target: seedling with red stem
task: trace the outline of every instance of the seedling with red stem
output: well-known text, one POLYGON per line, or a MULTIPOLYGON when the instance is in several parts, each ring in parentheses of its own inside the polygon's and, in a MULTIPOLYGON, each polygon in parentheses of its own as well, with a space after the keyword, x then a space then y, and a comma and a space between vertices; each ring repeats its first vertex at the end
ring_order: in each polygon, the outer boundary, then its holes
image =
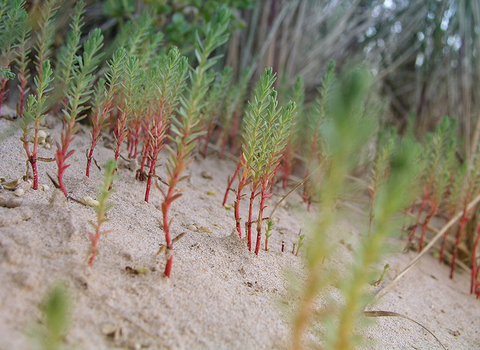
MULTIPOLYGON (((298 136, 296 128, 292 126, 289 133, 289 137, 287 141, 287 144, 283 152, 281 163, 282 179, 282 188, 285 190, 288 184, 288 179, 292 172, 295 155, 297 151, 298 146, 298 142, 297 138, 298 136)), ((296 119, 300 117, 302 113, 303 109, 302 110, 305 95, 304 92, 303 80, 302 80, 301 76, 298 76, 293 90, 293 99, 297 104, 297 115, 296 119)), ((295 126, 295 120, 293 122, 295 126)), ((302 132, 299 129, 298 132, 302 132)))
POLYGON ((125 50, 121 48, 114 53, 111 61, 108 64, 110 70, 105 72, 105 76, 106 80, 99 80, 99 84, 97 86, 97 92, 102 99, 95 103, 95 110, 91 119, 92 127, 91 135, 92 139, 90 148, 87 152, 87 157, 86 176, 89 177, 91 164, 93 157, 94 150, 100 138, 100 133, 114 108, 114 104, 115 96, 120 87, 120 82, 123 75, 123 70, 125 58, 125 50), (105 91, 104 87, 105 81, 108 83, 108 89, 105 91))
POLYGON ((103 37, 100 29, 96 28, 90 35, 84 45, 83 57, 78 57, 78 65, 73 67, 73 78, 68 87, 66 94, 67 98, 67 102, 63 109, 64 119, 64 126, 61 135, 61 140, 57 143, 57 150, 55 155, 58 171, 58 183, 65 196, 69 197, 63 181, 63 175, 70 164, 66 164, 66 160, 74 153, 74 150, 69 150, 70 145, 75 138, 75 135, 79 127, 78 121, 86 116, 81 113, 87 109, 84 105, 90 98, 92 91, 90 86, 94 78, 93 72, 97 67, 99 60, 98 52, 103 45, 103 37))
POLYGON ((50 65, 50 61, 45 61, 42 66, 42 73, 43 79, 41 82, 36 76, 34 79, 36 87, 35 94, 30 95, 27 102, 27 107, 20 121, 20 126, 23 131, 21 139, 22 142, 33 172, 33 189, 38 190, 38 182, 37 159, 39 140, 38 134, 41 129, 40 124, 45 119, 48 108, 48 94, 52 89, 51 83, 53 80, 53 73, 50 65), (30 133, 33 129, 33 135, 32 139, 33 147, 30 151, 29 141, 30 133))
POLYGON ((187 91, 186 96, 181 98, 181 105, 177 114, 172 117, 169 139, 171 140, 173 148, 167 145, 170 154, 167 166, 168 190, 164 191, 160 189, 164 196, 164 200, 161 206, 166 245, 166 263, 164 275, 170 278, 173 260, 173 243, 170 231, 170 223, 168 215, 171 204, 183 194, 181 190, 176 189, 177 185, 190 176, 182 176, 183 172, 191 161, 191 154, 196 145, 198 138, 202 133, 201 126, 201 112, 204 106, 204 99, 212 81, 212 75, 207 72, 218 60, 218 56, 209 58, 210 54, 218 47, 224 44, 228 39, 227 29, 229 24, 231 13, 226 7, 221 7, 206 27, 204 41, 202 42, 197 34, 195 54, 199 66, 190 74, 191 84, 187 91))
MULTIPOLYGON (((334 68, 335 70, 335 61, 330 61, 327 71, 323 79, 319 92, 320 96, 316 100, 312 113, 309 114, 309 118, 307 121, 307 126, 308 138, 305 144, 307 148, 304 149, 307 167, 307 171, 305 177, 308 178, 310 173, 309 166, 318 163, 322 153, 322 141, 320 138, 320 131, 325 115, 325 108, 327 99, 331 85, 335 77, 334 68)), ((310 210, 311 205, 315 192, 316 185, 311 182, 311 179, 304 182, 302 197, 305 203, 307 203, 307 210, 310 210)))
POLYGON ((145 195, 145 201, 148 202, 149 198, 149 194, 153 177, 156 175, 156 167, 160 152, 165 146, 164 140, 166 135, 165 131, 183 88, 184 82, 188 68, 188 64, 186 58, 181 56, 180 52, 176 47, 172 47, 167 55, 163 59, 159 61, 157 73, 152 75, 156 77, 154 80, 152 88, 154 92, 155 100, 155 107, 152 112, 153 116, 148 127, 149 132, 146 149, 146 156, 142 161, 142 167, 147 156, 151 164, 150 165, 145 195))
POLYGON ((97 248, 100 237, 113 231, 114 230, 102 231, 101 227, 104 223, 108 221, 106 216, 106 212, 113 206, 111 203, 107 203, 107 201, 113 192, 111 185, 115 176, 114 176, 117 164, 112 158, 106 164, 105 168, 105 172, 103 184, 100 187, 100 194, 98 198, 98 206, 95 206, 94 209, 97 215, 96 223, 92 222, 89 222, 95 230, 95 232, 88 231, 88 235, 92 243, 91 252, 89 260, 89 265, 92 266, 97 252, 97 248))
POLYGON ((206 130, 205 138, 205 142, 203 150, 203 157, 206 158, 209 144, 215 124, 218 120, 222 112, 229 88, 231 83, 233 72, 231 67, 227 66, 222 72, 217 74, 217 78, 209 92, 204 113, 204 130, 206 130))
POLYGON ((243 143, 242 147, 243 151, 240 159, 241 169, 238 173, 239 180, 236 192, 236 199, 234 205, 234 212, 237 232, 241 238, 240 202, 242 198, 242 193, 245 186, 251 181, 253 164, 258 153, 258 146, 262 136, 261 133, 264 126, 264 115, 269 107, 270 99, 273 89, 273 84, 275 80, 275 76, 272 72, 271 68, 265 70, 264 75, 260 78, 255 87, 254 92, 253 102, 249 102, 244 119, 243 143))
POLYGON ((263 219, 263 212, 266 207, 265 202, 271 195, 269 187, 279 165, 282 154, 281 151, 286 145, 289 133, 296 111, 296 104, 290 101, 284 109, 277 109, 276 92, 272 92, 271 97, 270 104, 266 114, 266 127, 262 135, 261 147, 256 156, 261 157, 261 161, 257 163, 255 171, 261 173, 259 183, 261 184, 259 209, 257 223, 256 222, 257 236, 255 254, 258 255, 260 248, 263 219))

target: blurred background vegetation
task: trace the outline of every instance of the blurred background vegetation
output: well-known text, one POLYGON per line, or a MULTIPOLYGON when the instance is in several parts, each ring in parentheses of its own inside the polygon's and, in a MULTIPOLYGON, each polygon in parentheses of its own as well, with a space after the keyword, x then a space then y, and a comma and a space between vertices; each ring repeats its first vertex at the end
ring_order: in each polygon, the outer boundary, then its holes
MULTIPOLYGON (((339 69, 353 62, 366 62, 371 68, 380 89, 380 95, 385 109, 382 119, 382 124, 394 124, 401 132, 413 113, 416 117, 416 131, 418 138, 431 130, 445 114, 460 121, 460 133, 463 141, 462 156, 469 158, 478 141, 480 130, 480 99, 476 98, 480 79, 480 2, 476 0, 247 0, 212 1, 190 0, 89 0, 86 6, 84 37, 92 28, 101 27, 106 38, 112 42, 115 36, 130 20, 138 17, 145 11, 151 12, 157 27, 165 33, 167 46, 178 45, 183 53, 191 52, 196 30, 209 20, 220 4, 227 4, 233 12, 232 38, 219 54, 224 54, 224 64, 233 66, 234 80, 239 81, 242 75, 251 74, 255 78, 267 67, 273 67, 279 77, 277 84, 283 84, 284 88, 292 87, 299 75, 303 78, 306 90, 306 102, 313 100, 318 86, 330 60, 335 60, 339 69)), ((68 0, 62 2, 57 20, 57 35, 55 43, 59 48, 66 38, 60 34, 67 32, 70 14, 76 1, 68 0)), ((33 23, 43 1, 26 1, 33 23)))

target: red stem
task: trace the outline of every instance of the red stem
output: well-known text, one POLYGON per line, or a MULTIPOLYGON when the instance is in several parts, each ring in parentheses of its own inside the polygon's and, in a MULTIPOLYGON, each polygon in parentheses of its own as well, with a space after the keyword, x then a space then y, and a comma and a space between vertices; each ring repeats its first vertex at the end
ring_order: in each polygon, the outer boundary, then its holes
POLYGON ((258 255, 260 249, 261 239, 262 227, 263 215, 263 211, 265 207, 265 201, 269 195, 267 195, 267 192, 268 180, 265 180, 262 186, 261 195, 260 206, 257 224, 257 236, 255 254, 258 255))
MULTIPOLYGON (((440 249, 439 258, 439 262, 441 263, 443 262, 443 258, 445 246, 446 238, 448 231, 446 231, 443 235, 440 249)), ((446 222, 449 222, 452 216, 451 212, 447 217, 446 222)))
POLYGON ((232 187, 231 187, 236 178, 241 167, 242 163, 243 156, 241 156, 239 161, 237 165, 236 169, 233 175, 228 184, 227 188, 225 192, 224 198, 222 204, 222 206, 225 206, 227 201, 229 192, 232 187))
POLYGON ((458 244, 460 243, 460 239, 463 232, 464 227, 469 220, 470 219, 467 215, 467 208, 466 203, 468 203, 468 199, 467 201, 466 199, 463 212, 462 217, 459 223, 459 226, 457 234, 451 263, 450 278, 452 279, 454 274, 455 264, 456 259, 458 252, 458 244))
POLYGON ((470 293, 472 294, 477 291, 476 290, 476 285, 479 283, 476 280, 478 271, 478 267, 476 261, 476 253, 480 238, 480 223, 478 223, 476 229, 477 234, 473 247, 472 254, 471 275, 471 288, 470 293))
POLYGON ((436 214, 438 209, 436 205, 434 203, 433 205, 430 212, 426 218, 423 224, 419 244, 419 252, 421 252, 423 247, 424 236, 429 222, 434 215, 436 214))
POLYGON ((240 180, 238 186, 235 203, 234 204, 235 208, 234 215, 235 213, 236 228, 240 238, 241 238, 241 228, 240 207, 240 203, 242 196, 242 191, 246 183, 246 176, 244 173, 244 175, 240 180))
POLYGON ((6 78, 3 78, 1 82, 0 93, 0 111, 1 113, 1 109, 4 96, 4 92, 6 87, 6 78))
POLYGON ((421 216, 422 213, 428 197, 428 192, 426 191, 424 191, 424 195, 422 199, 422 201, 420 205, 418 214, 416 222, 409 236, 409 242, 412 242, 415 236, 416 230, 419 224, 421 216))

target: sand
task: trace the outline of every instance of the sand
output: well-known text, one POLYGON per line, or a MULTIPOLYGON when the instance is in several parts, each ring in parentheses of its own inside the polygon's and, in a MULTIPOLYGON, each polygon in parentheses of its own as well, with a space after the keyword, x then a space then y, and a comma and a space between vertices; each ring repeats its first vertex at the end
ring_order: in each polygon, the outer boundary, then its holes
MULTIPOLYGON (((122 161, 111 199, 113 205, 104 228, 113 232, 101 237, 98 254, 92 267, 86 263, 91 249, 87 232, 92 227, 87 223, 96 219, 93 209, 65 199, 52 185, 45 173, 56 174, 56 163, 39 163, 40 184, 49 186, 45 191, 27 190, 21 207, 0 209, 0 350, 37 349, 34 334, 42 318, 39 306, 48 290, 56 283, 67 285, 71 299, 71 319, 65 341, 71 349, 288 349, 292 309, 297 297, 290 293, 285 275, 288 270, 302 277, 305 273, 302 257, 292 254, 292 245, 298 241, 299 230, 304 229, 305 208, 298 194, 293 194, 275 213, 275 224, 268 251, 261 250, 258 256, 248 251, 245 240, 235 234, 233 212, 221 206, 228 176, 234 173, 235 162, 221 159, 214 153, 205 159, 199 156, 187 169, 190 179, 182 183, 185 193, 171 208, 173 236, 187 232, 176 244, 171 279, 163 278, 164 255, 156 255, 164 239, 159 223, 162 194, 156 189, 152 190, 149 203, 144 202, 145 183, 135 180, 133 165, 122 161), (125 268, 146 267, 146 273, 134 275, 125 268), (285 253, 280 250, 285 241, 285 253)), ((372 309, 399 312, 421 323, 433 332, 448 349, 480 349, 480 303, 469 294, 469 274, 458 270, 454 280, 448 279, 448 268, 427 255, 372 309)), ((379 319, 364 332, 369 342, 364 349, 441 349, 434 338, 417 325, 404 319, 391 317, 379 319)), ((96 198, 101 179, 99 170, 94 167, 90 179, 85 176, 85 151, 89 145, 89 128, 83 125, 73 144, 75 150, 64 178, 67 189, 72 197, 79 199, 86 196, 96 198)), ((24 176, 26 157, 20 141, 20 130, 0 143, 0 175, 8 181, 24 176)), ((416 254, 412 252, 408 254, 397 253, 383 258, 391 266, 384 281, 371 291, 380 290, 401 271, 416 254)), ((101 141, 95 152, 96 161, 102 166, 113 154, 101 141)), ((61 124, 56 122, 47 131, 54 140, 59 137, 61 124)), ((40 147, 40 157, 53 157, 55 148, 40 147)), ((0 118, 0 134, 16 123, 0 118)), ((268 203, 267 214, 280 197, 275 195, 268 203)), ((158 168, 159 178, 166 180, 164 166, 158 168)), ((406 242, 398 241, 396 245, 403 246, 406 242)))

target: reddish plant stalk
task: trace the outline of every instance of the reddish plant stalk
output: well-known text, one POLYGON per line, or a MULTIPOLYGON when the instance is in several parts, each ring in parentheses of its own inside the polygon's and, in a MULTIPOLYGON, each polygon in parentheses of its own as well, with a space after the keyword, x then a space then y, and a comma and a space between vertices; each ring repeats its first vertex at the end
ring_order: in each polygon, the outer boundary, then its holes
POLYGON ((438 206, 435 204, 433 204, 433 205, 422 226, 422 230, 419 243, 419 252, 421 252, 423 247, 424 236, 428 225, 432 217, 435 216, 438 210, 438 206))
MULTIPOLYGON (((173 262, 173 244, 170 233, 170 223, 168 219, 168 212, 173 201, 179 198, 183 194, 180 192, 176 192, 175 188, 180 180, 184 179, 179 177, 188 164, 183 161, 186 157, 184 150, 186 148, 182 146, 181 150, 176 153, 177 162, 175 167, 172 171, 169 181, 169 187, 168 191, 165 196, 164 200, 161 206, 162 210, 163 222, 163 227, 165 235, 166 245, 166 259, 167 261, 164 273, 165 277, 170 277, 171 270, 173 262)), ((182 142, 184 144, 188 143, 185 142, 188 136, 184 136, 182 142)))
POLYGON ((207 132, 205 136, 205 143, 203 151, 203 157, 206 158, 208 150, 208 146, 211 138, 212 131, 214 124, 214 120, 211 120, 208 125, 206 131, 207 129, 207 132))
POLYGON ((1 82, 0 91, 0 111, 1 113, 1 109, 4 97, 4 92, 6 88, 7 79, 5 78, 3 78, 1 82))
POLYGON ((247 171, 244 171, 244 175, 240 180, 238 186, 236 195, 236 199, 234 203, 235 217, 236 224, 236 228, 240 238, 241 238, 241 228, 240 207, 240 200, 241 202, 243 188, 245 187, 247 179, 246 172, 247 171))
POLYGON ((93 153, 96 146, 100 138, 101 129, 104 124, 105 120, 109 117, 113 109, 113 100, 107 102, 104 107, 100 116, 95 116, 92 122, 92 133, 91 131, 92 139, 90 148, 87 154, 86 176, 89 177, 91 164, 93 157, 93 153))
MULTIPOLYGON (((443 261, 443 257, 445 248, 445 244, 448 231, 448 230, 443 234, 439 255, 439 262, 442 263, 443 261)), ((449 222, 451 219, 453 215, 453 211, 451 214, 450 212, 447 216, 446 222, 449 222)))
POLYGON ((426 203, 427 203, 428 197, 428 191, 426 190, 424 190, 424 195, 423 197, 420 205, 418 214, 415 225, 413 227, 411 232, 410 233, 409 238, 409 242, 412 242, 415 236, 416 230, 419 224, 420 220, 422 214, 426 203))
POLYGON ((68 151, 68 148, 75 138, 75 121, 73 118, 68 120, 68 124, 66 124, 66 129, 61 132, 61 143, 56 142, 57 149, 55 159, 57 164, 58 170, 57 178, 60 188, 66 197, 69 197, 63 181, 63 176, 66 170, 70 165, 64 162, 75 152, 72 150, 68 151))
POLYGON ((288 184, 288 179, 291 173, 293 165, 290 160, 291 158, 291 154, 292 152, 290 142, 287 146, 285 153, 283 157, 282 168, 282 188, 285 190, 288 184))
POLYGON ((266 207, 265 204, 265 200, 271 196, 271 195, 267 193, 269 180, 268 179, 263 182, 261 193, 260 206, 257 224, 257 238, 256 245, 255 254, 258 255, 260 249, 261 239, 262 228, 263 216, 263 212, 266 207))
POLYGON ((235 171, 233 175, 229 181, 227 188, 225 192, 224 198, 222 204, 222 206, 225 206, 228 198, 229 191, 231 190, 233 182, 235 181, 235 179, 237 176, 242 165, 243 160, 243 156, 242 154, 238 163, 235 171))
POLYGON ((165 136, 165 127, 166 125, 162 119, 162 114, 163 106, 160 111, 159 116, 156 118, 151 130, 151 134, 149 150, 150 166, 145 195, 145 201, 148 202, 149 198, 149 194, 151 187, 152 178, 154 177, 156 173, 155 169, 159 154, 165 146, 164 140, 165 136))
POLYGON ((463 213, 461 218, 459 222, 459 225, 456 238, 451 264, 450 277, 452 279, 454 274, 455 264, 456 259, 458 252, 458 246, 460 242, 460 239, 462 235, 464 227, 466 224, 470 219, 471 218, 466 215, 468 214, 466 205, 469 201, 468 198, 465 202, 463 213))
POLYGON ((115 161, 118 161, 118 158, 120 154, 120 148, 121 144, 127 135, 128 133, 126 126, 127 126, 127 115, 125 112, 121 111, 113 132, 115 139, 116 143, 115 154, 115 161))
POLYGON ((477 281, 478 267, 476 261, 476 253, 478 246, 480 238, 480 223, 478 223, 476 229, 477 235, 474 243, 472 253, 471 274, 471 287, 470 294, 476 293, 478 298, 478 296, 477 291, 479 282, 477 281))
POLYGON ((248 248, 250 252, 251 250, 252 241, 251 238, 251 227, 253 223, 252 220, 253 209, 253 205, 255 198, 261 193, 256 193, 257 188, 253 186, 251 193, 249 205, 249 209, 248 220, 246 224, 247 226, 246 234, 247 236, 248 248))

